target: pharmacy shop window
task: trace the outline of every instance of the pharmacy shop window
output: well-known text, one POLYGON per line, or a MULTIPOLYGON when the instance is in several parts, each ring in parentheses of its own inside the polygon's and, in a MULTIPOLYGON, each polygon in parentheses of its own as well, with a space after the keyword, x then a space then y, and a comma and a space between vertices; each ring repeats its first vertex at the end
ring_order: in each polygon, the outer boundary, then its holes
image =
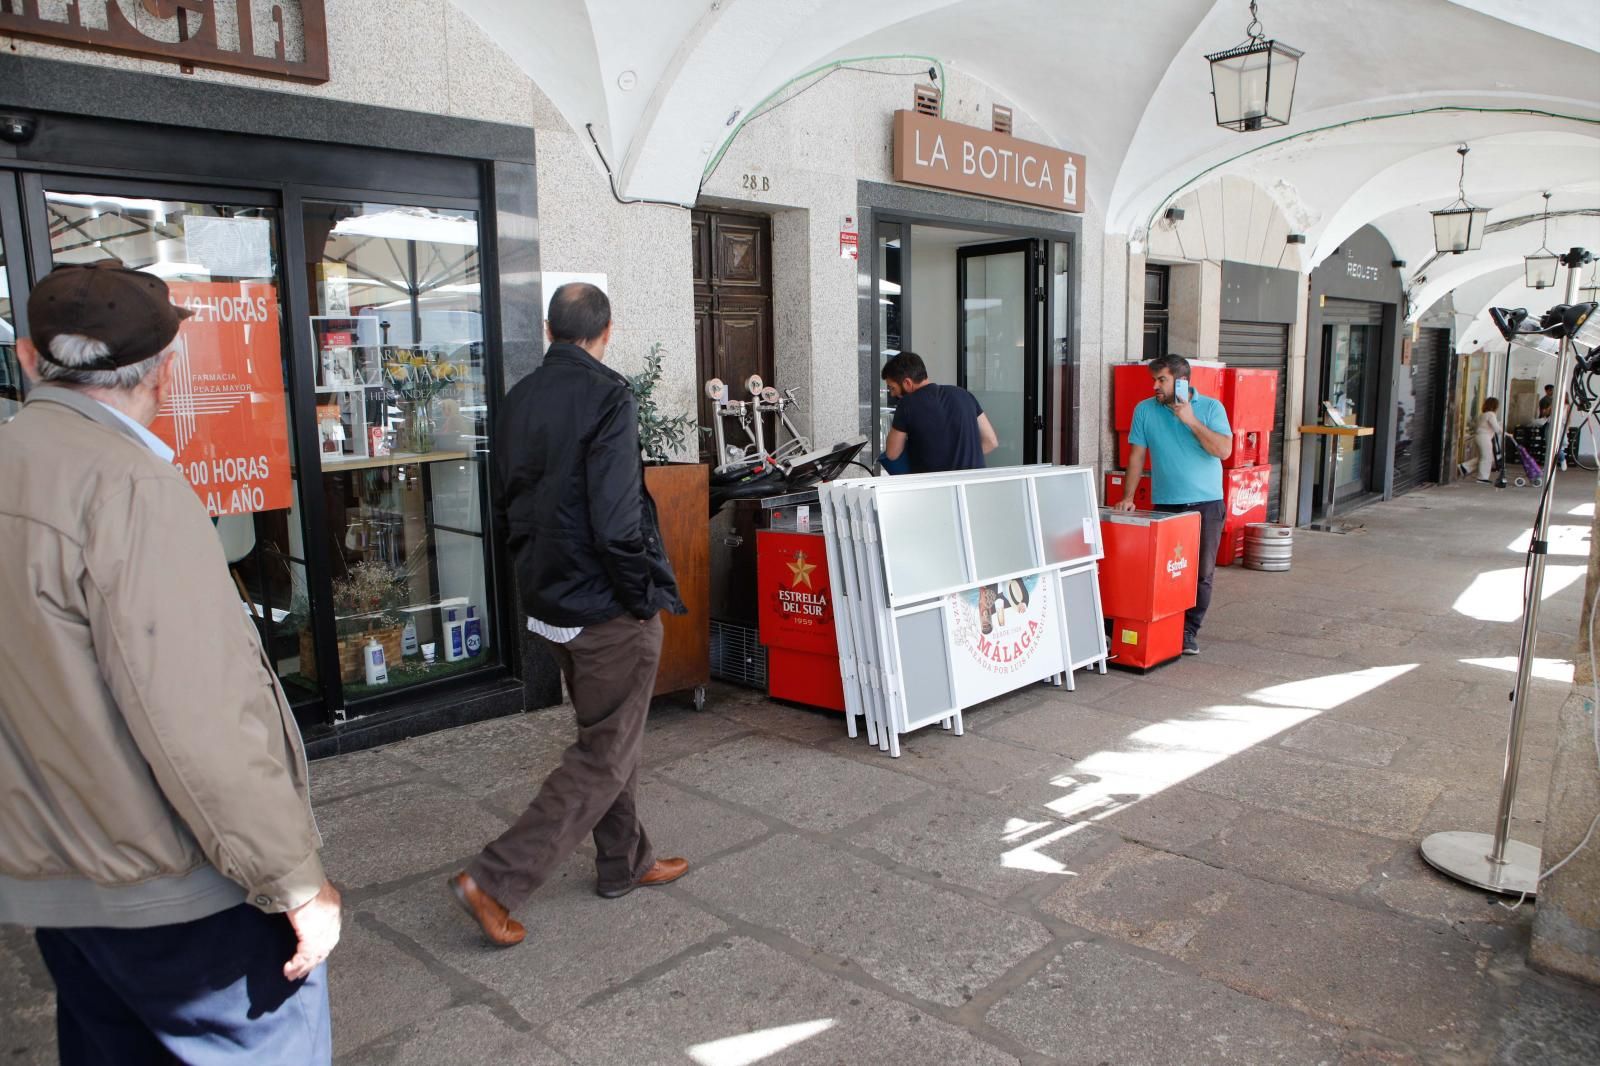
POLYGON ((374 203, 305 200, 303 218, 310 313, 301 325, 311 338, 317 434, 326 526, 320 533, 329 563, 337 658, 345 703, 499 664, 486 539, 487 397, 479 217, 476 212, 374 203))

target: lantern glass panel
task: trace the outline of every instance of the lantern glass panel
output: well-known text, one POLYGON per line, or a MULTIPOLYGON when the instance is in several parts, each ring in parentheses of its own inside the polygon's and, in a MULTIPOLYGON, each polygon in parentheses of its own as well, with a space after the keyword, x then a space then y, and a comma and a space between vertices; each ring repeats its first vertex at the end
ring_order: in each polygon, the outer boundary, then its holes
POLYGON ((1241 133, 1289 122, 1300 51, 1277 42, 1267 40, 1207 56, 1211 66, 1217 124, 1241 133))
POLYGON ((1488 209, 1468 207, 1457 207, 1433 212, 1436 248, 1437 252, 1458 254, 1480 248, 1488 209))
POLYGON ((1553 287, 1556 281, 1559 258, 1554 255, 1534 255, 1525 258, 1525 281, 1528 288, 1541 289, 1553 287))

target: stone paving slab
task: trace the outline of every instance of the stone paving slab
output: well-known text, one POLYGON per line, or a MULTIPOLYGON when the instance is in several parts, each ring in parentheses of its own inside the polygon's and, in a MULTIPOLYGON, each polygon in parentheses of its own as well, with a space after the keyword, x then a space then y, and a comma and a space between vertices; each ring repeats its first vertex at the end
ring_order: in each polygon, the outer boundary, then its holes
POLYGON ((336 1054, 363 1046, 451 1006, 453 992, 418 960, 395 945, 364 914, 344 923, 339 944, 328 963, 329 992, 336 1054), (366 979, 368 974, 383 974, 381 983, 366 979))
POLYGON ((492 949, 449 894, 442 877, 429 877, 387 896, 366 902, 361 909, 382 925, 422 947, 441 964, 501 998, 526 1019, 550 1019, 579 1005, 589 996, 621 984, 704 939, 725 932, 725 924, 678 898, 678 885, 636 891, 616 901, 595 896, 592 859, 580 853, 564 867, 561 874, 514 913, 529 929, 528 939, 516 948, 492 949))
POLYGON ((945 882, 1001 898, 1028 887, 1076 875, 1074 859, 1114 841, 1116 835, 1084 823, 1066 824, 1029 806, 959 795, 936 794, 923 803, 909 804, 857 832, 850 841, 945 882))
POLYGON ((577 1066, 575 1061, 549 1047, 529 1032, 513 1028, 484 1005, 468 1005, 425 1016, 409 1025, 393 1039, 378 1042, 356 1053, 337 1058, 341 1066, 439 1066, 443 1064, 482 1062, 502 1066, 577 1066))
POLYGON ((1395 755, 1407 745, 1409 739, 1402 734, 1347 723, 1334 719, 1313 719, 1291 731, 1278 742, 1280 747, 1325 758, 1372 767, 1387 767, 1393 762, 1395 755))
POLYGON ((756 810, 800 828, 822 831, 838 829, 866 818, 885 805, 927 791, 928 785, 887 768, 876 768, 834 756, 790 740, 763 736, 736 740, 707 752, 678 760, 660 771, 665 778, 756 810))
POLYGON ((1344 1031, 1191 974, 1175 973, 1152 961, 1096 942, 1069 942, 1045 969, 989 1012, 987 1021, 1035 1050, 1066 1063, 1114 1063, 1118 1066, 1250 1066, 1257 1063, 1308 1066, 1338 1062, 1344 1031))
POLYGON ((1206 976, 1260 999, 1290 1007, 1334 1024, 1386 1033, 1410 1033, 1445 1051, 1460 1052, 1484 1040, 1483 1023, 1495 991, 1485 970, 1487 955, 1480 946, 1452 932, 1251 879, 1190 860, 1128 845, 1123 853, 1063 887, 1042 906, 1067 921, 1187 962, 1206 976))
MULTIPOLYGON (((886 768, 929 783, 987 796, 1001 796, 1032 776, 1062 761, 1036 748, 998 742, 973 731, 969 723, 966 735, 958 737, 941 729, 925 731, 902 740, 902 756, 897 759, 887 757, 862 737, 839 740, 825 746, 825 751, 856 760, 875 768, 886 768)), ((1058 716, 1074 714, 1071 708, 1056 707, 1053 713, 1058 716)))
POLYGON ((448 730, 401 742, 385 750, 397 758, 427 766, 430 773, 470 796, 483 797, 509 786, 525 782, 535 787, 559 762, 560 755, 576 735, 570 711, 563 711, 540 719, 535 726, 530 715, 522 714, 482 723, 470 731, 448 730))
POLYGON ((830 973, 821 972, 759 942, 736 936, 650 980, 601 999, 555 1022, 546 1037, 584 1066, 640 1066, 646 1064, 759 1063, 763 1066, 872 1063, 876 1066, 924 1066, 934 1063, 992 1066, 1018 1063, 1017 1057, 985 1043, 962 1029, 830 973))
POLYGON ((806 946, 838 958, 848 958, 875 979, 925 1001, 953 1006, 964 1004, 1017 963, 1049 942, 1049 935, 1041 924, 890 871, 807 839, 776 837, 707 867, 698 877, 683 882, 685 890, 722 913, 737 913, 748 923, 779 932, 806 946))
POLYGON ((1422 823, 1434 801, 1443 793, 1443 784, 1432 779, 1412 777, 1376 769, 1335 764, 1282 750, 1256 748, 1240 753, 1200 773, 1187 782, 1190 787, 1315 820, 1397 838, 1409 838, 1422 823))
POLYGON ((10 1066, 52 1066, 56 1063, 55 1034, 54 987, 30 932, 11 926, 0 926, 0 1061, 10 1066))
POLYGON ((317 820, 324 839, 323 862, 329 876, 348 890, 394 881, 453 860, 463 852, 499 835, 508 822, 484 809, 458 791, 415 780, 330 803, 317 809, 317 820), (385 840, 384 847, 372 847, 377 839, 385 840))
POLYGON ((1210 840, 1189 853, 1207 863, 1266 881, 1326 894, 1355 894, 1374 879, 1400 849, 1413 847, 1408 843, 1317 823, 1272 811, 1248 809, 1210 840))

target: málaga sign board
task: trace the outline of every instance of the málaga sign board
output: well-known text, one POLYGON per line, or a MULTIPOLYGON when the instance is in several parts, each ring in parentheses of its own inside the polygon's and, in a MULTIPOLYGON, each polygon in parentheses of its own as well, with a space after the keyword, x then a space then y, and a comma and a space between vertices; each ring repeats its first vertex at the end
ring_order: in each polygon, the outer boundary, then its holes
POLYGON ((200 67, 239 71, 319 84, 329 80, 327 40, 324 0, 77 0, 67 3, 44 0, 0 0, 0 34, 93 50, 177 61, 185 70, 200 67))
POLYGON ((914 111, 895 111, 893 127, 893 176, 896 181, 1013 201, 1061 211, 1083 212, 1085 159, 1082 155, 914 111))

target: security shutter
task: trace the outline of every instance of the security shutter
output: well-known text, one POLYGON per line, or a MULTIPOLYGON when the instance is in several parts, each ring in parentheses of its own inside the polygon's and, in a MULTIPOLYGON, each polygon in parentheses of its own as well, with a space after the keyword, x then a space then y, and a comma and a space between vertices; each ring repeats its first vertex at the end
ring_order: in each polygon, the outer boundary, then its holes
POLYGON ((1344 300, 1328 298, 1322 308, 1322 324, 1327 325, 1382 326, 1383 304, 1371 302, 1344 300))
POLYGON ((1410 369, 1414 407, 1409 417, 1403 444, 1397 444, 1394 491, 1398 495, 1425 483, 1438 481, 1443 434, 1444 401, 1441 393, 1447 377, 1449 352, 1448 330, 1425 328, 1419 330, 1417 340, 1413 343, 1410 369))
POLYGON ((1268 447, 1268 462, 1272 465, 1268 501, 1268 520, 1280 520, 1281 479, 1284 450, 1284 421, 1288 381, 1288 326, 1280 324, 1235 322, 1222 321, 1220 325, 1219 355, 1222 362, 1230 366, 1277 370, 1278 374, 1278 391, 1272 436, 1268 447))

